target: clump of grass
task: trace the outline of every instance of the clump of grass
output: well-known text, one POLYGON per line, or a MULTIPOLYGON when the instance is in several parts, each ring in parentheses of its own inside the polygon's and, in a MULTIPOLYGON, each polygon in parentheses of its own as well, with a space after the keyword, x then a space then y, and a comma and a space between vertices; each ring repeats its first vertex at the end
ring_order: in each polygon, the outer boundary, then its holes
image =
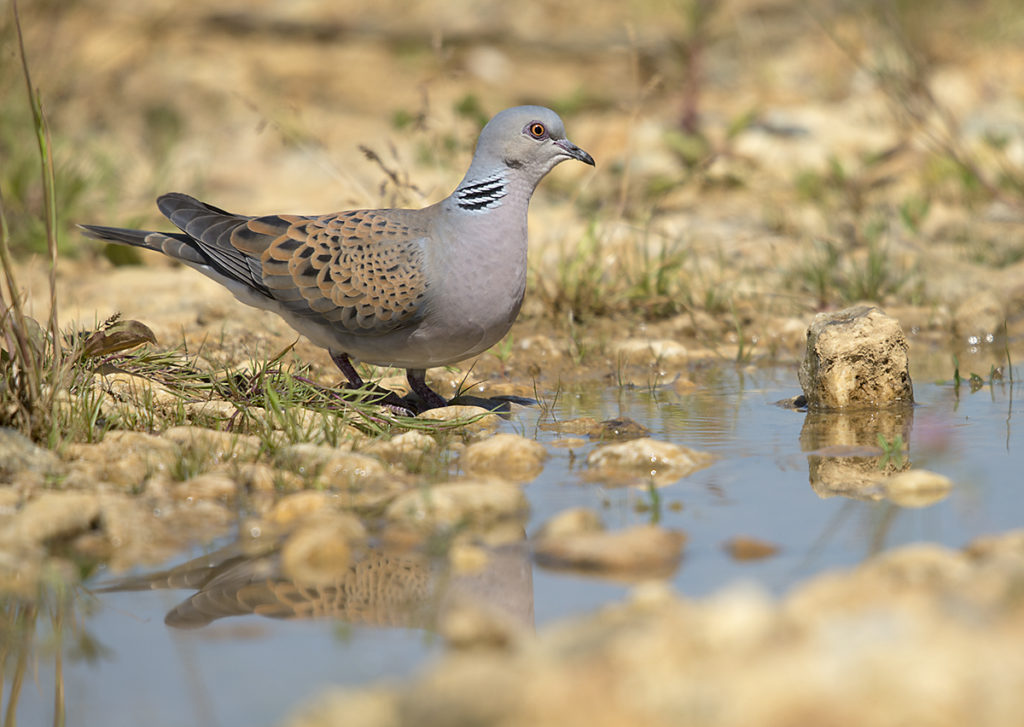
POLYGON ((808 257, 797 262, 790 272, 789 279, 814 295, 822 308, 837 301, 844 304, 867 300, 882 302, 906 289, 913 276, 891 252, 889 242, 891 234, 888 223, 884 218, 877 218, 853 231, 853 239, 841 240, 829 237, 814 240, 811 253, 808 257))
POLYGON ((0 375, 0 424, 13 427, 37 441, 43 441, 52 446, 56 445, 58 436, 55 414, 59 393, 70 389, 76 376, 73 352, 64 351, 57 318, 56 269, 58 255, 56 186, 50 136, 39 94, 32 84, 16 3, 11 3, 19 55, 33 121, 42 179, 43 219, 49 263, 50 316, 45 327, 26 314, 22 302, 22 291, 17 281, 11 249, 11 241, 3 190, 0 190, 0 260, 6 292, 0 287, 0 339, 3 345, 0 357, 4 366, 0 375))
POLYGON ((592 220, 579 240, 561 247, 556 261, 546 261, 544 267, 532 269, 534 287, 547 310, 557 318, 581 320, 616 314, 637 314, 646 319, 664 318, 685 311, 691 304, 690 276, 685 269, 690 255, 682 242, 662 238, 652 246, 646 234, 625 242, 612 242, 596 220, 592 220))

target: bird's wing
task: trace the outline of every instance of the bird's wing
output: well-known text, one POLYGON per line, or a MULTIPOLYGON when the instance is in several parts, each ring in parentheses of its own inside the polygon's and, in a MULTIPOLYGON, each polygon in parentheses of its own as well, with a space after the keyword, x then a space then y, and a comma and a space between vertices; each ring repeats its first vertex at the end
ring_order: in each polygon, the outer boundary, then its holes
POLYGON ((220 272, 277 301, 292 314, 322 320, 354 332, 383 333, 400 327, 418 318, 427 289, 424 265, 425 230, 415 222, 416 213, 403 210, 360 210, 316 217, 285 215, 254 217, 233 215, 182 194, 163 195, 158 201, 161 211, 196 243, 220 272))

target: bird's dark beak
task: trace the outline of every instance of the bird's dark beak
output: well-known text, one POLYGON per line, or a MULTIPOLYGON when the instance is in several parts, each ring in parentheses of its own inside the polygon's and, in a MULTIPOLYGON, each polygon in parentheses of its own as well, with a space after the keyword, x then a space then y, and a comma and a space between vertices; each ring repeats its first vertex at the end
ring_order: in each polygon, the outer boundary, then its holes
POLYGON ((559 139, 554 142, 556 146, 560 147, 570 157, 578 160, 591 166, 596 166, 594 159, 591 155, 574 144, 567 139, 559 139))

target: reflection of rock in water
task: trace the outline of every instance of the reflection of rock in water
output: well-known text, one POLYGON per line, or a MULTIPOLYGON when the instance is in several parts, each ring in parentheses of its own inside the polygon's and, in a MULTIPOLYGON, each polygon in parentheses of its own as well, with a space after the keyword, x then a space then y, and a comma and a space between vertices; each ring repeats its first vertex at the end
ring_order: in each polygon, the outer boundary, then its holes
POLYGON ((224 617, 253 614, 274 618, 332 618, 359 625, 433 629, 453 604, 469 602, 498 610, 521 623, 532 626, 533 618, 532 574, 525 543, 494 548, 486 565, 477 573, 453 574, 447 560, 415 551, 368 548, 353 557, 351 564, 335 582, 306 585, 290 580, 282 572, 279 550, 252 555, 244 554, 236 544, 168 570, 129 579, 96 589, 106 591, 186 588, 199 590, 168 613, 164 622, 175 628, 196 629, 224 617))
POLYGON ((910 468, 909 456, 887 456, 879 445, 879 434, 889 443, 899 439, 909 448, 913 419, 913 410, 910 406, 886 409, 853 411, 808 411, 800 436, 801 449, 808 455, 809 478, 812 488, 823 497, 841 495, 863 499, 880 499, 883 494, 879 487, 886 477, 910 468))

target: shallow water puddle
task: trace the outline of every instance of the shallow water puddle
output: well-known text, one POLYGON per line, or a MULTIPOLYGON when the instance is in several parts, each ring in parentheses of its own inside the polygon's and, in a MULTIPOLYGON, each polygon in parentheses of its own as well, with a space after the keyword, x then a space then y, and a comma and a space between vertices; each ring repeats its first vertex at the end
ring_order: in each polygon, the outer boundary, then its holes
MULTIPOLYGON (((975 536, 1024 525, 1024 489, 1019 485, 1024 456, 1015 422, 1020 410, 1009 382, 997 382, 972 393, 967 386, 916 383, 917 406, 911 414, 821 418, 773 405, 799 392, 794 372, 788 368, 743 372, 726 369, 698 373, 698 388, 689 393, 624 388, 565 390, 503 423, 503 429, 542 441, 551 454, 540 477, 524 487, 531 504, 527 535, 564 508, 582 506, 597 510, 609 531, 656 521, 688 535, 684 558, 670 580, 681 593, 697 597, 741 580, 778 592, 825 568, 854 565, 872 553, 901 543, 928 540, 958 548, 975 536), (718 458, 711 466, 655 491, 643 486, 612 486, 591 481, 585 458, 599 444, 579 437, 572 448, 556 444, 567 437, 540 424, 582 416, 604 419, 628 416, 649 429, 652 438, 711 452, 718 458), (913 466, 944 474, 955 483, 949 496, 925 507, 900 507, 887 498, 878 486, 867 485, 838 496, 831 493, 877 474, 913 466), (752 538, 779 548, 773 556, 749 560, 734 559, 724 545, 737 537, 752 538), (901 461, 895 451, 887 460, 876 442, 878 432, 891 442, 898 433, 909 445, 901 461)), ((453 576, 436 560, 422 556, 400 564, 412 584, 376 588, 361 612, 348 610, 349 620, 287 620, 251 615, 231 616, 212 594, 191 602, 211 625, 182 630, 165 626, 164 617, 189 599, 197 589, 104 593, 77 601, 83 631, 92 637, 87 660, 82 643, 69 636, 62 672, 68 712, 75 723, 112 725, 273 724, 324 687, 406 675, 443 648, 440 638, 419 626, 434 623, 460 588, 483 594, 536 624, 585 612, 621 596, 629 586, 612 580, 548 570, 530 562, 525 548, 512 546, 478 577, 453 576)), ((54 659, 42 654, 36 683, 23 688, 18 713, 23 725, 52 722, 54 659)), ((343 593, 271 594, 249 590, 244 593, 247 603, 302 602, 307 610, 334 613, 343 593)), ((232 561, 221 552, 230 601, 237 604, 245 578, 263 572, 260 556, 232 561)), ((398 557, 375 551, 365 556, 366 573, 389 573, 398 557)), ((197 550, 169 567, 203 553, 197 550)))

